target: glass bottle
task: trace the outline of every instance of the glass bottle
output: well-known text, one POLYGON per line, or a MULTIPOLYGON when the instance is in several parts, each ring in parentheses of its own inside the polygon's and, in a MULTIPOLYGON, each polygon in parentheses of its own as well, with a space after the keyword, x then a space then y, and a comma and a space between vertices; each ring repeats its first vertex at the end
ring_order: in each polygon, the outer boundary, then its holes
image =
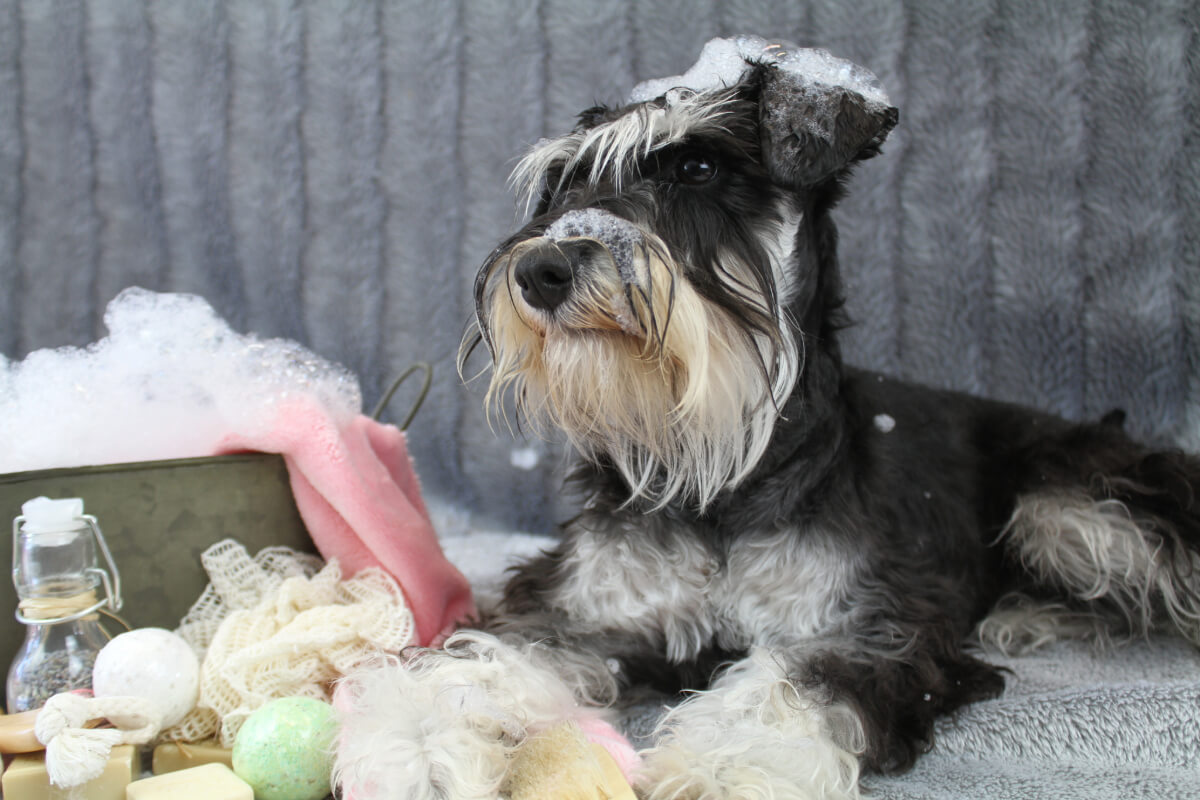
POLYGON ((41 707, 49 697, 61 692, 91 687, 92 667, 97 654, 110 638, 99 622, 99 612, 106 607, 115 612, 121 608, 119 575, 95 517, 83 514, 83 500, 76 498, 55 501, 41 496, 24 504, 13 524, 13 579, 19 601, 16 618, 27 626, 26 639, 14 658, 7 677, 6 694, 8 712, 13 713, 41 707), (108 572, 98 566, 97 549, 107 561, 108 572))

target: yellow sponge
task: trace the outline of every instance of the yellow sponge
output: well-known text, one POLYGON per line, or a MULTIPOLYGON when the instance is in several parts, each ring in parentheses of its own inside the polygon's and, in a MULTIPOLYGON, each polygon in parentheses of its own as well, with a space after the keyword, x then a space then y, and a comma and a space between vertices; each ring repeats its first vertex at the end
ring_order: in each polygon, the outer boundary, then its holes
POLYGON ((518 749, 509 767, 504 790, 510 800, 636 800, 636 796, 613 759, 604 748, 597 744, 589 743, 576 723, 565 722, 527 739, 518 749))

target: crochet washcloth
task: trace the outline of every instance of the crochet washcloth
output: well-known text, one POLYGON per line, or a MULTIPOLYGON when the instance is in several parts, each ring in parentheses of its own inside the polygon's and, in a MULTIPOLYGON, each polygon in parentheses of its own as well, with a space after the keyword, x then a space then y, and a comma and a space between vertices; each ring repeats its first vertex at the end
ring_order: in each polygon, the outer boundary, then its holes
POLYGON ((162 734, 166 740, 196 741, 217 738, 229 748, 246 716, 273 698, 301 696, 330 702, 332 683, 362 664, 415 643, 415 623, 396 582, 379 568, 366 568, 344 582, 340 565, 334 560, 322 566, 319 558, 280 547, 264 549, 252 560, 239 543, 225 539, 206 550, 201 559, 212 581, 181 623, 178 632, 202 657, 199 703, 182 722, 162 734))

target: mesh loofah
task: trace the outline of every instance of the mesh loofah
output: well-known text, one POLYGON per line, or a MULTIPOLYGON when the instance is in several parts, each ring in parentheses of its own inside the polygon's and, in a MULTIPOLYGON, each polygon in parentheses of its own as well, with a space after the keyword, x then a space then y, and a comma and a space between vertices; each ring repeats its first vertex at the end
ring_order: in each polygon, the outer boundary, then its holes
POLYGON ((329 702, 331 684, 355 667, 385 652, 394 652, 415 642, 415 624, 397 583, 380 569, 368 568, 344 582, 336 560, 322 566, 320 559, 285 548, 266 548, 251 560, 242 545, 228 539, 211 546, 201 557, 211 582, 183 620, 177 632, 203 656, 198 706, 177 725, 162 733, 164 739, 190 741, 219 738, 224 746, 231 746, 244 719, 268 700, 280 697, 305 696, 329 702))

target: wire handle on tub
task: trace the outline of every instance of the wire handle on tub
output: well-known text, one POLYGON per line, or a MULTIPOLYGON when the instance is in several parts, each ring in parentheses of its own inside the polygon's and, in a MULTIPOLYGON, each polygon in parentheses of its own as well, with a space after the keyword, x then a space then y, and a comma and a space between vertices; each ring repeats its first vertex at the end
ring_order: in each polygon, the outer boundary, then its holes
POLYGON ((400 430, 406 430, 409 426, 425 401, 431 386, 433 371, 432 365, 426 362, 416 362, 395 379, 376 406, 371 415, 373 419, 378 421, 395 393, 403 382, 414 373, 420 369, 424 374, 422 385, 414 402, 407 415, 400 426, 400 430))

